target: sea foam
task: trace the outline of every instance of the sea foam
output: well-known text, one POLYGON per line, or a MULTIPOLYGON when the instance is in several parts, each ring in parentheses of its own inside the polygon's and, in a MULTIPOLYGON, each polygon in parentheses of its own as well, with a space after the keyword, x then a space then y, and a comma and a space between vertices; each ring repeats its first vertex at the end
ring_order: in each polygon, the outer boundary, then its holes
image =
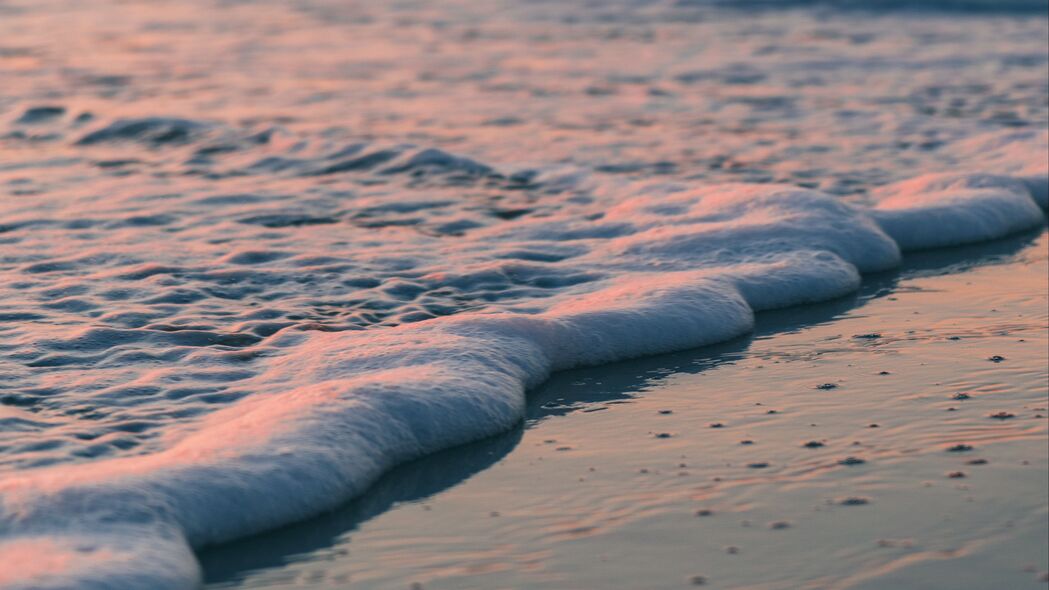
MULTIPOLYGON (((748 332, 757 311, 835 298, 858 288, 862 273, 886 270, 900 263, 901 251, 990 240, 1043 223, 1047 175, 1043 159, 1016 164, 1016 152, 1045 154, 1045 134, 974 139, 971 157, 981 153, 991 174, 937 174, 877 189, 869 206, 852 205, 818 191, 782 185, 612 184, 578 171, 545 179, 552 186, 586 186, 590 200, 559 215, 517 220, 471 233, 466 248, 493 252, 497 255, 447 266, 420 277, 420 281, 482 292, 485 284, 504 291, 500 305, 397 326, 358 331, 278 330, 264 342, 277 353, 261 360, 263 370, 240 384, 252 395, 165 433, 156 452, 18 471, 0 480, 0 584, 13 588, 184 588, 198 584, 200 572, 190 550, 289 523, 331 508, 364 491, 385 469, 421 455, 504 431, 522 419, 526 392, 555 371, 717 343, 748 332), (543 296, 510 287, 543 284, 543 296), (30 556, 47 554, 49 560, 21 566, 30 556), (544 266, 543 255, 558 263, 544 266)), ((456 156, 426 151, 404 159, 400 166, 450 166, 485 174, 490 168, 456 156)))

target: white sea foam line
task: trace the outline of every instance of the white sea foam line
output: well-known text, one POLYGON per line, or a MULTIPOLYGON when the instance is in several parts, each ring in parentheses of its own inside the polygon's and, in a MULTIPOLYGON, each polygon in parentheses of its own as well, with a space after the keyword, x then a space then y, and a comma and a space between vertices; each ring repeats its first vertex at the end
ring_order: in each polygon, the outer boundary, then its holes
MULTIPOLYGON (((922 177, 877 191, 872 209, 859 209, 817 192, 790 187, 734 185, 700 188, 671 185, 626 199, 607 213, 605 222, 627 217, 640 231, 609 239, 607 247, 587 262, 616 270, 612 278, 552 297, 538 314, 467 313, 384 330, 275 335, 292 352, 270 360, 266 371, 255 380, 264 391, 208 416, 190 432, 170 435, 169 447, 159 453, 20 472, 0 482, 0 562, 8 565, 0 582, 10 587, 179 588, 197 585, 201 573, 189 549, 261 531, 316 514, 363 492, 384 471, 411 458, 504 431, 521 420, 526 392, 557 370, 707 345, 749 332, 755 311, 829 299, 857 289, 861 273, 888 268, 899 263, 899 251, 994 239, 1044 222, 1039 191, 1049 176, 1028 166, 1013 177, 975 174, 922 177), (43 548, 50 557, 46 571, 16 565, 43 548)), ((550 223, 519 224, 514 229, 522 238, 550 230, 550 223)))

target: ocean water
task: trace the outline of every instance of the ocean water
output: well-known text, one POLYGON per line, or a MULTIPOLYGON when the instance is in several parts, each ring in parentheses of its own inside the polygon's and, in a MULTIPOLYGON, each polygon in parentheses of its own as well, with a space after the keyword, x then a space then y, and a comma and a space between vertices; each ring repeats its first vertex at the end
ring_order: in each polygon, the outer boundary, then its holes
POLYGON ((862 273, 892 269, 905 251, 995 239, 1042 223, 1049 193, 1049 63, 1045 3, 946 3, 873 11, 847 3, 776 3, 770 8, 702 2, 208 2, 44 2, 0 3, 0 491, 0 563, 0 583, 14 587, 193 587, 201 575, 191 549, 303 519, 361 493, 385 470, 408 459, 504 431, 523 417, 526 392, 558 370, 721 342, 751 330, 755 312, 830 299, 858 289, 862 273))

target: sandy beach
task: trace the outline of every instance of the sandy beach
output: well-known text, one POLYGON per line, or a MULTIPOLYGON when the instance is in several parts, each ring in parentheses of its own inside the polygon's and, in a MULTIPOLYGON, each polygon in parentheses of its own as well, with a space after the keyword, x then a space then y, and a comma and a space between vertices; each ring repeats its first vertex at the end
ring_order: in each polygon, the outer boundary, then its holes
POLYGON ((0 0, 0 588, 7 590, 190 590, 203 587, 656 589, 700 586, 761 589, 1045 587, 1047 573, 1047 210, 1049 206, 1049 7, 1044 0, 568 0, 400 0, 394 3, 335 0, 0 0))

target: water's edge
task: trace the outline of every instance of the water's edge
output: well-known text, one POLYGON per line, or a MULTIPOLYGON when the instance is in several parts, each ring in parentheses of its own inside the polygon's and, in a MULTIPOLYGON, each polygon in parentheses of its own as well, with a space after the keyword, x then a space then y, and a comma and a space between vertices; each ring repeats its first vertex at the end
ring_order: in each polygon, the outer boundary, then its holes
MULTIPOLYGON (((275 359, 262 379, 309 375, 309 383, 282 394, 254 396, 209 416, 198 428, 162 452, 52 469, 29 470, 1 483, 3 527, 12 533, 0 550, 15 557, 45 551, 73 565, 56 584, 92 588, 187 588, 199 584, 202 572, 191 550, 298 521, 333 508, 364 492, 392 467, 418 457, 513 429, 525 412, 525 394, 557 371, 725 342, 752 330, 755 312, 832 299, 858 289, 860 274, 884 270, 900 264, 899 251, 972 243, 1003 237, 1044 223, 1044 181, 979 175, 920 178, 887 191, 881 208, 865 214, 809 193, 744 193, 745 206, 803 206, 829 216, 832 224, 846 224, 840 241, 823 250, 729 275, 686 271, 649 275, 645 284, 617 283, 538 316, 465 314, 373 333, 296 335, 296 353, 275 359), (939 224, 940 231, 928 232, 929 223, 939 224), (898 196, 908 206, 893 207, 898 196)), ((799 237, 801 245, 813 239, 808 228, 799 237)), ((20 588, 19 578, 3 581, 20 588)))
MULTIPOLYGON (((982 266, 1000 264, 1028 248, 1046 231, 1046 224, 1039 228, 990 242, 917 252, 907 255, 898 269, 866 275, 859 290, 835 300, 758 313, 754 331, 732 340, 710 346, 605 365, 556 373, 546 382, 528 393, 526 416, 510 431, 426 455, 392 468, 362 494, 336 508, 305 520, 229 542, 200 548, 195 552, 204 569, 206 585, 248 584, 259 572, 278 571, 308 554, 325 561, 323 554, 349 542, 351 548, 358 545, 357 535, 368 523, 403 505, 427 503, 475 478, 520 450, 526 431, 569 415, 616 407, 663 381, 682 374, 707 372, 751 355, 754 341, 820 324, 834 324, 845 314, 860 313, 870 302, 897 294, 902 283, 921 277, 957 274, 982 266)), ((572 442, 587 448, 587 437, 572 442)))

